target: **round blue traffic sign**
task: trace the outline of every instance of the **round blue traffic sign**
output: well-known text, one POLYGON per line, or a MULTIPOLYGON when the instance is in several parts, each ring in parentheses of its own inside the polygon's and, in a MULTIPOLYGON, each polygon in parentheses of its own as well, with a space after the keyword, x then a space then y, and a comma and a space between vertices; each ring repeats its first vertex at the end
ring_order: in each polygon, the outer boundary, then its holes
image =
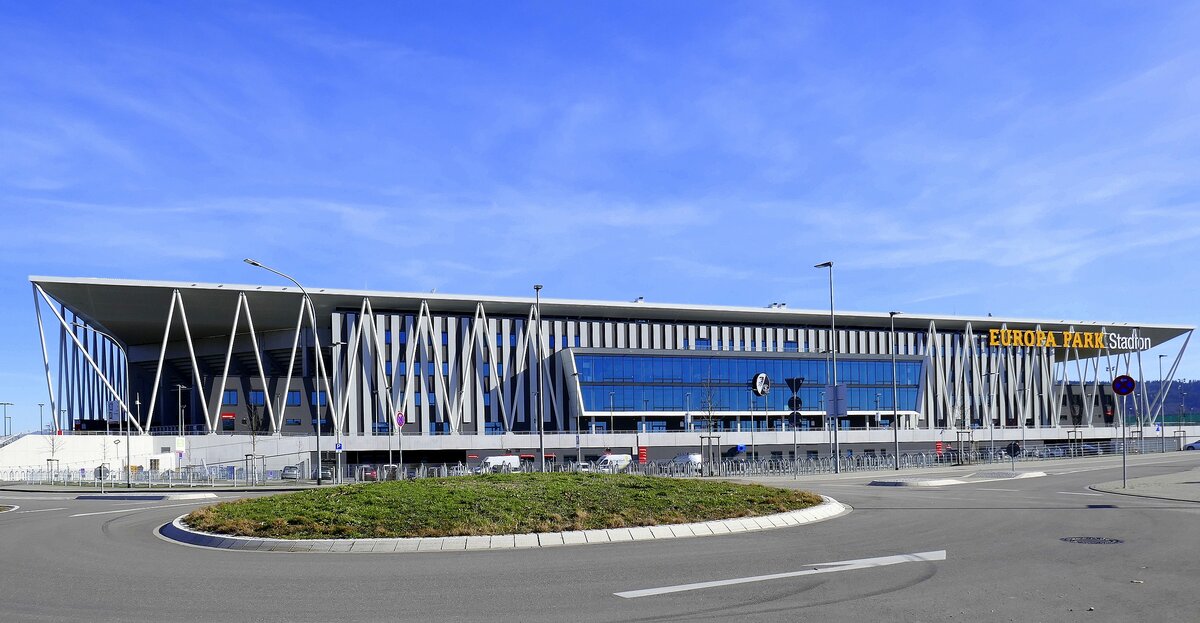
POLYGON ((1128 375, 1121 375, 1113 379, 1112 384, 1113 391, 1117 394, 1122 396, 1127 395, 1133 392, 1136 386, 1136 383, 1134 379, 1128 375))

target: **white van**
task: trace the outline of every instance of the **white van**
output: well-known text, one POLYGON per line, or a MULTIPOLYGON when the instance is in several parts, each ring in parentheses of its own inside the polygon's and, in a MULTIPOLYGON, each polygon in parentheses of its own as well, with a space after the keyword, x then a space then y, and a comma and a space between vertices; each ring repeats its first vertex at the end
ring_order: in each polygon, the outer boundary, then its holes
POLYGON ((503 455, 499 456, 491 456, 485 457, 478 470, 479 473, 488 473, 506 471, 519 471, 520 467, 520 460, 519 456, 513 455, 503 455))
POLYGON ((597 464, 597 471, 611 473, 619 472, 627 468, 632 462, 632 455, 628 454, 605 454, 598 459, 597 464))

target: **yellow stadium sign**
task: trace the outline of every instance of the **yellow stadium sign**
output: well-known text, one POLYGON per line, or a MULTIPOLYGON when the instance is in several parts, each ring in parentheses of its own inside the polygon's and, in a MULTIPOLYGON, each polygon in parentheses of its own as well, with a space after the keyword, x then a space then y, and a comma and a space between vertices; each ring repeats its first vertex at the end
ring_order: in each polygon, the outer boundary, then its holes
POLYGON ((1134 336, 1124 336, 1113 333, 1099 332, 1053 331, 1010 329, 989 329, 989 346, 998 347, 1025 347, 1099 349, 1107 348, 1115 350, 1145 350, 1152 346, 1149 338, 1134 336))

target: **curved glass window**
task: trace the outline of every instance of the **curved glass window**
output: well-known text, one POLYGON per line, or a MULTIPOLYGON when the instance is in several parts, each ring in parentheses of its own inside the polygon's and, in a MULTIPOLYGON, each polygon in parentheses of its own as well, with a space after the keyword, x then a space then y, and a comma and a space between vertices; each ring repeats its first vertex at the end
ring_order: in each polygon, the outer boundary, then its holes
MULTIPOLYGON (((738 411, 755 410, 788 411, 792 394, 785 379, 798 377, 804 380, 797 395, 801 411, 820 411, 824 409, 824 387, 829 383, 830 362, 823 358, 794 358, 614 355, 577 353, 575 357, 585 410, 593 412, 616 411, 738 411), (751 378, 759 372, 766 372, 773 384, 766 398, 754 396, 749 390, 751 378)), ((857 411, 892 410, 892 364, 890 359, 875 360, 851 359, 837 361, 838 381, 848 385, 849 409, 857 411)), ((896 361, 897 407, 902 410, 915 411, 918 400, 922 361, 896 361)))

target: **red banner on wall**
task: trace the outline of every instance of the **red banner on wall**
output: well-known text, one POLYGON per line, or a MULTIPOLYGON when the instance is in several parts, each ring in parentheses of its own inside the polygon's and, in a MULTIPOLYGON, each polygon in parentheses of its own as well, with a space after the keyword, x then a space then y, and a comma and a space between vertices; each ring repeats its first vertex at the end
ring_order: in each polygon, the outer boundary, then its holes
POLYGON ((644 446, 640 446, 638 449, 638 458, 639 464, 643 464, 647 463, 648 457, 648 448, 644 446))

